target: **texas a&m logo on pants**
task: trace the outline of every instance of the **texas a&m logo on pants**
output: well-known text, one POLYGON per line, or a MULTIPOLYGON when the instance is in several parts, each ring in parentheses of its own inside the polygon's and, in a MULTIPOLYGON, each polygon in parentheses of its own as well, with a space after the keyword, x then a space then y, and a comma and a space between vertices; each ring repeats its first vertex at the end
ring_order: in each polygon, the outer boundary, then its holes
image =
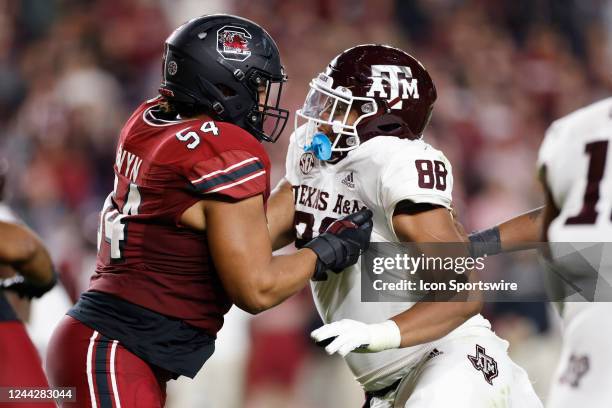
POLYGON ((229 25, 221 28, 217 31, 217 50, 222 57, 229 60, 242 61, 246 60, 251 55, 251 51, 249 47, 249 41, 252 37, 250 33, 244 28, 229 25))
POLYGON ((492 380, 498 376, 498 368, 495 359, 485 353, 485 348, 477 344, 476 347, 476 352, 474 356, 468 354, 467 357, 477 371, 482 371, 482 372, 486 381, 492 385, 492 380))
POLYGON ((559 381, 562 384, 566 384, 574 388, 579 387, 581 381, 584 375, 589 371, 590 365, 590 361, 588 355, 580 355, 572 353, 569 360, 566 368, 559 381))

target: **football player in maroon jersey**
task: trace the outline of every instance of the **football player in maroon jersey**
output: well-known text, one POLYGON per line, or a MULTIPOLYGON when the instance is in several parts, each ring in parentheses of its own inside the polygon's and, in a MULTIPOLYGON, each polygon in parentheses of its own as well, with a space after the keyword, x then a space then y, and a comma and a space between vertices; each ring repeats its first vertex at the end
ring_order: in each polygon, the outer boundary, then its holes
MULTIPOLYGON (((47 387, 47 380, 43 372, 40 358, 25 329, 24 324, 19 320, 3 293, 5 289, 27 298, 40 297, 54 286, 56 280, 50 257, 44 246, 32 231, 20 225, 10 222, 0 221, 0 281, 0 387, 9 387, 16 390, 22 387, 37 387, 43 389, 47 387)), ((1 404, 2 406, 37 407, 55 407, 54 403, 20 401, 14 404, 7 402, 1 404)))
POLYGON ((89 288, 56 329, 49 345, 47 368, 52 385, 77 387, 77 401, 63 406, 92 407, 163 407, 167 380, 183 375, 193 378, 213 352, 216 334, 223 324, 223 317, 233 303, 252 314, 271 308, 301 289, 311 278, 325 279, 327 269, 340 270, 356 261, 367 245, 372 226, 368 209, 333 223, 325 234, 307 244, 307 248, 286 256, 273 256, 264 208, 270 191, 270 161, 260 141, 274 142, 283 130, 289 112, 279 107, 282 85, 286 80, 276 44, 266 31, 251 21, 228 15, 213 15, 196 18, 179 27, 166 41, 160 96, 142 104, 130 117, 121 132, 116 153, 114 190, 106 200, 100 216, 98 262, 89 288))

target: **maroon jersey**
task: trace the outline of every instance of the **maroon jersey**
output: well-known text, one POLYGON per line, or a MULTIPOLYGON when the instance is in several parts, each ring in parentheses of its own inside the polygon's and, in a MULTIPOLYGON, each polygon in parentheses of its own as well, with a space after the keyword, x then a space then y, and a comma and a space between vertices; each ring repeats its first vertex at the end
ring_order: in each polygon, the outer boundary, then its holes
POLYGON ((114 191, 107 198, 100 217, 97 266, 89 290, 108 293, 161 314, 180 319, 214 336, 222 326, 224 314, 229 310, 231 303, 218 278, 209 252, 206 234, 180 226, 180 217, 185 210, 200 200, 214 197, 237 200, 261 194, 267 200, 270 189, 270 163, 266 152, 256 138, 237 126, 208 119, 180 120, 162 120, 156 98, 140 106, 130 118, 122 130, 117 148, 114 191))

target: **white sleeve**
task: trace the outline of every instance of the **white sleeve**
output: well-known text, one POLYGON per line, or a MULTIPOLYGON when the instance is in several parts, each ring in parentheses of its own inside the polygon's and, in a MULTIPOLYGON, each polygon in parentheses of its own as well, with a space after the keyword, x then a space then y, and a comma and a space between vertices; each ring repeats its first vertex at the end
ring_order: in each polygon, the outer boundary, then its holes
POLYGON ((300 184, 299 180, 298 169, 299 164, 298 153, 298 148, 297 144, 295 140, 295 131, 291 135, 286 157, 285 170, 285 177, 290 184, 294 186, 300 184))
POLYGON ((555 142, 559 135, 561 130, 561 126, 555 121, 546 131, 545 136, 539 150, 537 162, 537 169, 539 173, 543 166, 550 166, 552 159, 556 156, 554 151, 557 143, 555 142))
MULTIPOLYGON (((562 208, 564 204, 574 179, 574 172, 579 171, 577 167, 572 171, 567 171, 567 163, 572 160, 567 153, 573 151, 572 143, 566 139, 566 127, 558 121, 552 124, 547 130, 541 146, 538 153, 537 166, 538 177, 540 176, 544 167, 546 168, 545 179, 541 181, 545 184, 546 189, 551 193, 553 200, 558 208, 562 208)), ((577 157, 574 167, 580 162, 577 157)))
POLYGON ((418 203, 430 203, 450 208, 452 200, 453 177, 451 164, 441 152, 434 149, 429 149, 407 157, 403 157, 399 154, 395 154, 385 167, 381 177, 380 192, 380 199, 385 211, 388 220, 391 220, 396 205, 401 201, 408 200, 418 203))

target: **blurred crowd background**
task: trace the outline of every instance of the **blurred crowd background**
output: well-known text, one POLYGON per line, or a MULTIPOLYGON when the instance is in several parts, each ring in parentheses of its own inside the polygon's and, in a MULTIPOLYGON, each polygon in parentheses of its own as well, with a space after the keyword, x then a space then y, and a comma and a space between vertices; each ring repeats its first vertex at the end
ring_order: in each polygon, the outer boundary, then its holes
MULTIPOLYGON (((292 112, 302 104, 310 79, 343 49, 362 43, 383 43, 400 47, 420 59, 429 70, 437 86, 439 95, 425 140, 444 151, 452 163, 455 177, 454 200, 459 216, 468 231, 486 227, 543 203, 534 170, 537 150, 548 125, 557 118, 609 94, 612 87, 612 0, 543 0, 311 0, 0 0, 0 159, 9 165, 5 200, 44 240, 61 272, 64 285, 32 306, 29 329, 42 354, 53 326, 87 284, 95 257, 97 214, 113 183, 112 166, 116 139, 123 123, 138 103, 155 95, 160 81, 162 44, 172 29, 193 16, 224 11, 250 18, 268 30, 278 43, 290 79, 283 99, 292 112)), ((218 351, 194 382, 180 380, 170 386, 169 407, 359 407, 363 396, 340 359, 327 357, 310 343, 307 334, 318 322, 308 291, 281 306, 252 318, 238 310, 232 310, 218 340, 218 351)), ((545 397, 559 342, 556 318, 547 304, 488 304, 485 312, 499 334, 509 340, 513 357, 527 368, 540 395, 545 397)), ((294 118, 277 144, 266 146, 274 162, 273 182, 283 177, 285 153, 294 118)))

